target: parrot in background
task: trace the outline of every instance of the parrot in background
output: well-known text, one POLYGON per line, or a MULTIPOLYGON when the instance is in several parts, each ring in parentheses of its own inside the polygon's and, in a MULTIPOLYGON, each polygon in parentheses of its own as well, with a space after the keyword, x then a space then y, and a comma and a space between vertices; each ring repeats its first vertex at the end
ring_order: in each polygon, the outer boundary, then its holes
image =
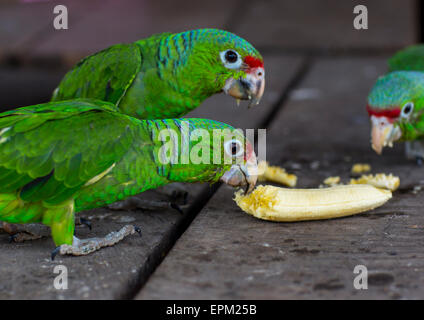
POLYGON ((258 104, 263 94, 265 85, 263 58, 253 46, 243 39, 229 32, 216 29, 198 29, 175 34, 167 33, 160 34, 128 44, 117 44, 83 59, 68 72, 54 92, 51 101, 58 101, 79 98, 90 98, 111 102, 123 113, 139 119, 160 119, 181 117, 197 107, 207 98, 216 93, 223 92, 239 100, 250 100, 250 105, 258 104))
POLYGON ((380 155, 384 147, 387 146, 391 147, 394 142, 406 142, 406 152, 407 158, 416 160, 419 165, 422 165, 424 158, 424 45, 414 45, 398 52, 393 57, 389 59, 389 73, 379 78, 373 87, 368 97, 367 109, 371 122, 371 138, 372 148, 380 155))
POLYGON ((252 146, 240 131, 226 124, 206 119, 181 119, 139 120, 118 112, 114 104, 92 99, 78 99, 69 101, 53 102, 11 110, 0 114, 0 221, 11 223, 42 223, 50 227, 53 240, 57 247, 52 254, 52 259, 57 253, 79 255, 87 254, 107 245, 112 245, 127 235, 141 230, 134 226, 127 226, 105 237, 81 240, 74 237, 75 213, 85 210, 104 206, 147 190, 174 182, 213 182, 222 181, 233 186, 246 186, 246 192, 250 192, 256 184, 257 159, 252 146), (189 153, 202 145, 201 155, 207 158, 207 163, 195 162, 190 155, 185 163, 182 159, 185 151, 189 153), (231 133, 221 144, 212 142, 214 129, 228 129, 231 133), (195 143, 191 135, 195 129, 207 130, 211 138, 195 143), (181 129, 184 123, 188 124, 190 141, 185 146, 181 129), (178 135, 166 140, 160 138, 172 131, 178 135), (163 161, 168 156, 179 161, 163 161), (169 144, 168 149, 163 149, 165 140, 169 144))
POLYGON ((416 44, 418 45, 413 45, 401 50, 388 60, 389 72, 398 71, 420 71, 424 72, 424 44, 416 44))

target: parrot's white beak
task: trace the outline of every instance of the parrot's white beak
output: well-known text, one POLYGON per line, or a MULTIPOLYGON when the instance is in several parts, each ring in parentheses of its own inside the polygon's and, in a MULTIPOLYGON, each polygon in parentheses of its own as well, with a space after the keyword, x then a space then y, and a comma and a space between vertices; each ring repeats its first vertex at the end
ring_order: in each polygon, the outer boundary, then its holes
POLYGON ((400 129, 398 126, 394 126, 393 121, 386 117, 382 116, 376 116, 372 115, 370 119, 372 128, 371 131, 371 142, 373 150, 378 154, 381 154, 384 147, 387 146, 392 147, 394 142, 400 139, 402 134, 400 129))
POLYGON ((256 184, 258 175, 258 169, 256 155, 253 153, 252 155, 245 164, 233 164, 229 171, 225 172, 224 175, 219 179, 223 182, 229 185, 234 187, 238 187, 245 186, 245 194, 250 193, 254 188, 256 184))
POLYGON ((242 100, 250 100, 249 107, 259 104, 260 101, 264 92, 265 84, 265 72, 263 67, 257 67, 249 70, 245 77, 237 79, 231 78, 227 79, 223 91, 228 94, 235 98, 237 101, 242 100))

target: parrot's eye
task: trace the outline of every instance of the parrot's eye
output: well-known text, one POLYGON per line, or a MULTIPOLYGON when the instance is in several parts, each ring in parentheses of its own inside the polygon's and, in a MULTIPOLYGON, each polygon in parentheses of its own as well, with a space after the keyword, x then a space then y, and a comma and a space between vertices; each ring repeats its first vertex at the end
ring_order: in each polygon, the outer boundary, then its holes
POLYGON ((406 103, 403 107, 401 111, 401 116, 404 117, 409 117, 409 116, 412 112, 414 108, 414 106, 413 102, 410 102, 406 103))
POLYGON ((222 51, 220 54, 221 60, 225 67, 226 67, 230 69, 235 69, 240 68, 241 64, 242 64, 242 60, 240 56, 236 51, 230 49, 228 50, 222 51))
POLYGON ((237 54, 233 51, 232 50, 228 50, 225 54, 225 58, 227 62, 231 63, 235 63, 236 62, 238 58, 237 54))
POLYGON ((243 154, 243 147, 240 141, 236 140, 229 140, 231 141, 227 141, 224 146, 227 154, 233 157, 237 157, 243 154))

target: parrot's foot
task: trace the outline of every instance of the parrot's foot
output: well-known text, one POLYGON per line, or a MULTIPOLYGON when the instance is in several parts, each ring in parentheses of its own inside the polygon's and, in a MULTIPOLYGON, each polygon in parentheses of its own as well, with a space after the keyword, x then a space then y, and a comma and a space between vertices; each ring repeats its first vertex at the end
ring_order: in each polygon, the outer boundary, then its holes
MULTIPOLYGON (((51 232, 49 227, 45 225, 36 223, 32 224, 10 224, 3 221, 1 225, 0 223, 0 228, 10 235, 9 238, 9 242, 22 243, 20 242, 36 240, 46 237, 50 236, 51 232)), ((91 223, 89 220, 82 218, 76 218, 76 224, 86 225, 91 231, 91 223)))
POLYGON ((409 141, 405 143, 405 152, 408 159, 415 160, 417 164, 417 165, 421 166, 423 164, 424 160, 424 143, 420 141, 409 141))
POLYGON ((54 260, 57 254, 64 255, 72 255, 76 256, 87 255, 96 251, 104 247, 112 246, 124 239, 126 236, 134 234, 136 231, 141 237, 141 230, 139 227, 131 225, 126 225, 118 231, 109 233, 105 237, 101 238, 97 238, 79 239, 74 236, 72 245, 62 245, 58 247, 53 251, 51 255, 51 259, 54 260))
POLYGON ((176 210, 183 215, 183 210, 179 205, 174 202, 149 200, 143 199, 136 197, 132 197, 123 201, 117 202, 110 205, 108 207, 113 210, 129 210, 134 209, 151 210, 168 208, 172 208, 176 210))
POLYGON ((2 229, 10 235, 9 242, 15 242, 19 243, 21 242, 40 239, 46 237, 50 235, 50 227, 40 224, 11 224, 3 222, 2 229))

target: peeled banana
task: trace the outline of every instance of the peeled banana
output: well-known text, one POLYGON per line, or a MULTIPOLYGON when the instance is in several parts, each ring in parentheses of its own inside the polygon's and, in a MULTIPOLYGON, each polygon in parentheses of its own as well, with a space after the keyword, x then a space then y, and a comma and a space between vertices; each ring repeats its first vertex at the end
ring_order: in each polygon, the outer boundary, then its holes
POLYGON ((328 188, 318 189, 296 189, 280 188, 268 185, 264 186, 260 185, 252 192, 245 196, 241 190, 235 193, 235 200, 239 207, 246 212, 260 219, 285 222, 294 221, 326 219, 351 215, 366 211, 371 210, 382 205, 392 197, 391 191, 387 190, 379 189, 373 186, 364 184, 356 185, 341 185, 328 188))

